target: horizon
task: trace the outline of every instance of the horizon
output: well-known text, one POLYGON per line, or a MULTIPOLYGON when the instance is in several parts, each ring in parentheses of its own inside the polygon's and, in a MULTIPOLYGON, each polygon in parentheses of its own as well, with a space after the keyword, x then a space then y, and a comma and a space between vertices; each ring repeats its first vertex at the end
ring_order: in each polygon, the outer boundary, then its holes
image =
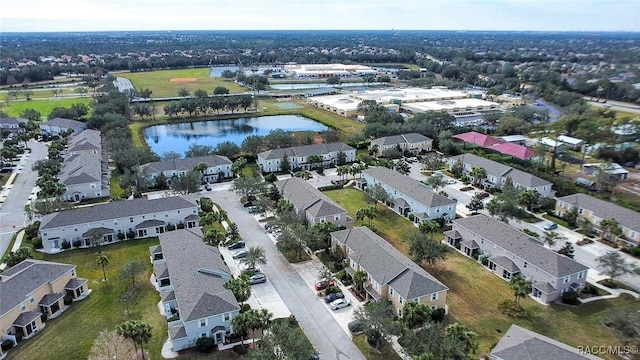
POLYGON ((493 31, 520 32, 640 32, 640 22, 636 20, 640 11, 640 2, 632 0, 563 0, 487 0, 482 2, 471 0, 406 0, 401 3, 389 3, 384 0, 352 0, 347 3, 340 0, 324 0, 320 2, 312 0, 187 0, 177 3, 171 0, 114 0, 107 2, 99 0, 60 0, 54 3, 43 0, 25 0, 12 4, 13 10, 0 15, 0 31, 4 33, 25 33, 135 31, 329 31, 493 31), (32 9, 42 9, 36 13, 32 9))

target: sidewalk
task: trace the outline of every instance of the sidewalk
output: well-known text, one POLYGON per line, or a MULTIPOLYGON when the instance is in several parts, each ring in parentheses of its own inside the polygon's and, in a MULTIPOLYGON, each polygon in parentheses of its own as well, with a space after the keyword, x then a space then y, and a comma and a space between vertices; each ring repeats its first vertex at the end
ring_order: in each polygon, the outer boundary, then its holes
MULTIPOLYGON (((24 234, 24 230, 22 230, 16 235, 16 239, 14 243, 14 244, 10 250, 12 252, 14 252, 18 250, 21 246, 23 240, 24 234)), ((7 267, 6 263, 2 263, 1 265, 0 263, 0 271, 2 271, 7 267)))
POLYGON ((593 278, 591 272, 594 270, 589 270, 587 278, 591 284, 597 287, 610 293, 610 295, 596 296, 585 299, 578 299, 582 304, 600 300, 609 299, 618 297, 622 294, 627 294, 632 296, 637 299, 640 298, 640 294, 636 293, 636 292, 624 289, 611 289, 596 282, 606 278, 607 277, 600 276, 593 278), (600 280, 595 281, 598 277, 600 280))

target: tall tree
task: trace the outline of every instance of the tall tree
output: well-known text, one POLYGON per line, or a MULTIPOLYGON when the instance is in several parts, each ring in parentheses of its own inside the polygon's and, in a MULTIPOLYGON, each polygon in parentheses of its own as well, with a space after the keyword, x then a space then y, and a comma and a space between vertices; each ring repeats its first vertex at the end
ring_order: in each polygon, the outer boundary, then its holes
POLYGON ((133 260, 125 264, 120 270, 120 279, 130 279, 133 287, 135 287, 135 282, 138 275, 144 272, 146 267, 142 262, 133 260))
POLYGON ((291 167, 290 162, 287 155, 285 154, 284 154, 281 160, 280 164, 280 168, 281 172, 286 173, 290 172, 291 171, 291 167))
POLYGON ((528 189, 521 192, 517 195, 517 202, 522 206, 529 209, 530 212, 533 212, 533 206, 538 203, 540 197, 540 193, 532 189, 528 189))
POLYGON ((517 274, 511 278, 509 285, 514 294, 515 300, 514 304, 517 310, 522 308, 520 304, 520 299, 528 295, 532 290, 532 286, 531 282, 526 279, 521 275, 517 274))
POLYGON ((637 267, 633 264, 628 262, 622 257, 620 253, 616 251, 612 251, 595 259, 602 269, 601 273, 613 279, 626 274, 632 273, 637 267))
POLYGON ((382 185, 377 183, 367 188, 366 193, 374 203, 374 207, 377 209, 377 203, 380 202, 385 203, 391 199, 389 195, 382 185))
POLYGON ((231 291, 236 299, 240 304, 241 307, 244 302, 248 300, 251 294, 251 285, 249 281, 249 276, 246 274, 242 274, 238 277, 230 280, 223 284, 224 288, 231 291))
POLYGON ((255 247, 249 247, 247 256, 241 260, 242 263, 246 264, 255 268, 258 264, 262 265, 266 265, 267 262, 264 248, 259 246, 255 247))
POLYGON ((475 213, 476 212, 484 208, 484 203, 480 195, 482 193, 476 193, 471 199, 469 203, 466 206, 470 211, 475 213))
POLYGON ((184 195, 197 192, 201 184, 200 174, 197 172, 192 170, 177 176, 174 175, 171 179, 170 186, 172 190, 184 195))
POLYGON ((485 168, 481 167, 473 167, 469 174, 473 179, 474 184, 479 185, 481 184, 483 180, 487 177, 487 173, 485 168))
POLYGON ((131 342, 127 341, 127 338, 126 338, 114 331, 103 330, 94 341, 88 356, 88 360, 110 360, 117 359, 132 360, 137 358, 137 351, 131 342))
POLYGON ((447 337, 456 339, 465 345, 465 353, 473 353, 475 354, 479 346, 478 337, 476 333, 467 329, 465 325, 458 323, 454 323, 449 325, 445 328, 445 333, 447 337))
POLYGON ((544 243, 548 245, 549 247, 553 247, 558 241, 561 241, 566 240, 566 237, 560 233, 556 231, 550 230, 552 231, 544 231, 543 235, 543 239, 544 243))
POLYGON ((107 282, 107 280, 105 268, 109 263, 109 258, 104 254, 98 254, 96 260, 97 264, 102 267, 103 277, 104 282, 107 282))
POLYGON ((603 240, 606 236, 609 241, 614 241, 615 236, 619 236, 622 232, 622 230, 618 222, 614 217, 609 219, 604 219, 600 221, 599 225, 601 230, 600 235, 600 239, 603 240))
POLYGON ((116 330, 118 334, 133 341, 135 348, 139 347, 141 351, 142 359, 145 360, 144 351, 144 345, 149 342, 152 336, 152 326, 140 320, 129 320, 119 324, 116 330))
POLYGON ((376 341, 376 349, 380 347, 380 340, 383 338, 389 342, 391 336, 399 334, 400 328, 394 320, 394 312, 393 307, 390 301, 382 299, 378 301, 369 303, 359 308, 355 309, 354 314, 354 318, 363 322, 368 330, 367 331, 367 335, 376 341))
POLYGON ((419 264, 423 261, 432 266, 436 264, 439 261, 444 260, 449 252, 449 247, 442 243, 432 239, 429 235, 419 232, 415 232, 409 238, 409 253, 415 262, 419 264))
POLYGON ((558 251, 559 254, 566 256, 572 259, 574 258, 574 248, 571 242, 567 241, 566 241, 563 247, 559 250, 558 251))
POLYGON ((437 193, 438 188, 443 187, 446 185, 446 181, 444 180, 444 176, 440 173, 435 173, 428 177, 426 181, 427 185, 431 187, 435 193, 436 191, 437 193))

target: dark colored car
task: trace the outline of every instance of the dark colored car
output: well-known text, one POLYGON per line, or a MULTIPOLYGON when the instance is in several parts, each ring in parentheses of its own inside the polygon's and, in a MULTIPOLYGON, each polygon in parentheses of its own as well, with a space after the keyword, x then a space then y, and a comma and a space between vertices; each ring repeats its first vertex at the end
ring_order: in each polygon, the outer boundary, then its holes
POLYGON ((330 280, 330 281, 323 280, 315 284, 314 286, 317 291, 323 290, 327 288, 328 287, 334 286, 334 281, 330 280))
POLYGON ((335 293, 331 293, 324 297, 324 301, 327 303, 329 303, 340 298, 344 298, 344 294, 341 292, 337 292, 335 293))
POLYGON ((341 181, 337 180, 333 179, 335 180, 331 180, 331 184, 336 185, 340 185, 342 184, 341 181))
POLYGON ((229 251, 230 250, 234 250, 238 249, 243 248, 245 247, 245 243, 242 241, 238 241, 228 246, 229 251))
POLYGON ((254 206, 253 202, 252 201, 248 201, 244 203, 243 202, 243 207, 247 208, 248 207, 254 206))
POLYGON ((354 320, 348 324, 348 328, 350 332, 354 335, 358 335, 366 330, 366 325, 364 321, 360 320, 354 320))
POLYGON ((247 257, 248 253, 248 250, 240 250, 232 255, 233 259, 241 259, 247 257))
POLYGON ((490 196, 490 194, 486 192, 481 192, 480 194, 479 192, 477 196, 481 199, 482 199, 486 198, 490 196))

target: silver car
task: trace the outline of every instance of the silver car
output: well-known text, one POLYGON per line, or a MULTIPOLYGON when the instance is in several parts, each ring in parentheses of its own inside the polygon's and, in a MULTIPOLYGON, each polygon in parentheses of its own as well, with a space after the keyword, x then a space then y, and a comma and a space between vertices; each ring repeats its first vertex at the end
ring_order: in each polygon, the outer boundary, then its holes
POLYGON ((267 279, 266 275, 262 273, 256 273, 250 277, 249 280, 250 284, 252 285, 261 283, 265 283, 267 279))
POLYGON ((337 310, 341 308, 346 307, 350 305, 350 300, 344 298, 340 298, 330 303, 330 306, 332 310, 337 310))

